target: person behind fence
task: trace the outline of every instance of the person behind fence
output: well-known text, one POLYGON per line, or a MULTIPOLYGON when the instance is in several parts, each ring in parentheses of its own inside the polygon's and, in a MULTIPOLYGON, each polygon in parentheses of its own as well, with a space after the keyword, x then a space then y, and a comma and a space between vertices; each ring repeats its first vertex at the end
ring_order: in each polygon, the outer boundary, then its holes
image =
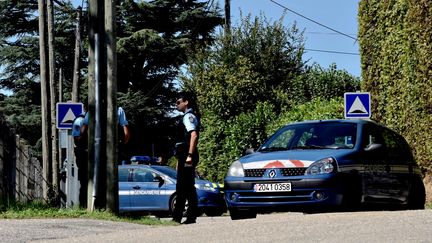
MULTIPOLYGON (((119 141, 118 144, 118 161, 122 162, 125 161, 130 162, 130 156, 128 156, 128 154, 126 150, 126 144, 129 142, 130 138, 130 133, 128 120, 127 120, 125 111, 122 107, 118 107, 117 111, 118 127, 119 125, 118 132, 119 141)), ((86 113, 81 130, 81 134, 87 134, 87 131, 89 122, 89 118, 88 113, 86 113)))
POLYGON ((176 187, 177 197, 173 217, 173 221, 180 223, 184 212, 186 199, 188 202, 188 206, 186 214, 186 220, 183 224, 190 224, 195 223, 198 212, 198 201, 195 186, 195 170, 199 160, 199 156, 197 148, 198 140, 199 136, 200 118, 198 110, 195 101, 190 93, 180 93, 176 102, 177 109, 185 114, 179 124, 180 127, 183 131, 183 135, 179 142, 176 145, 176 156, 178 161, 177 166, 177 182, 176 187))
POLYGON ((83 103, 84 112, 75 118, 73 122, 72 129, 72 134, 74 142, 75 165, 78 167, 78 179, 80 183, 79 196, 79 203, 80 207, 87 208, 87 190, 88 166, 87 162, 88 158, 88 148, 87 133, 81 133, 81 128, 83 127, 84 121, 88 108, 87 98, 83 103))

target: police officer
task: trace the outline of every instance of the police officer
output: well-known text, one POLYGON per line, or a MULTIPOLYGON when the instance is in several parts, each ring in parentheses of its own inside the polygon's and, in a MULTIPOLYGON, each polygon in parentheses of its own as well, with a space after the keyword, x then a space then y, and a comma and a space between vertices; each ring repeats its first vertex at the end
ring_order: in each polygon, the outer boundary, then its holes
POLYGON ((75 163, 78 168, 78 179, 80 183, 79 196, 79 203, 80 207, 87 208, 87 176, 88 171, 87 158, 88 157, 87 138, 86 133, 80 133, 83 126, 88 107, 87 100, 83 101, 84 112, 77 117, 73 122, 72 130, 72 134, 74 141, 74 145, 75 163))
MULTIPOLYGON (((128 120, 127 120, 125 111, 122 107, 118 107, 117 112, 118 123, 119 129, 119 145, 118 143, 119 148, 118 159, 122 162, 125 160, 129 161, 130 159, 127 154, 126 151, 125 145, 129 142, 130 138, 130 133, 128 120)), ((86 113, 81 130, 81 134, 87 134, 87 131, 89 122, 89 118, 88 113, 86 113)))
POLYGON ((195 169, 199 159, 197 147, 199 134, 199 126, 200 126, 198 109, 194 100, 191 94, 186 92, 184 93, 180 93, 176 102, 177 109, 184 113, 180 127, 184 132, 184 135, 180 142, 176 144, 176 156, 178 161, 177 168, 177 182, 176 187, 177 197, 173 217, 173 221, 180 223, 182 218, 186 200, 188 201, 188 208, 186 214, 187 219, 183 224, 191 224, 196 222, 198 207, 198 200, 195 185, 195 169))
MULTIPOLYGON (((126 118, 126 114, 122 107, 118 107, 117 110, 117 120, 118 124, 120 127, 119 131, 120 133, 119 138, 120 136, 120 144, 126 144, 128 143, 130 138, 129 123, 126 118)), ((87 133, 87 132, 89 121, 88 113, 86 113, 83 124, 81 130, 81 134, 87 133)))

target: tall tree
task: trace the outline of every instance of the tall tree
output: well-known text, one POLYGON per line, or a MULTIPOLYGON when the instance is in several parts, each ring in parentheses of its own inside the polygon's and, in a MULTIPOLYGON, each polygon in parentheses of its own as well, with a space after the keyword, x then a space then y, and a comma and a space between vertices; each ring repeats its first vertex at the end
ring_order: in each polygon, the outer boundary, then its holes
MULTIPOLYGON (((29 112, 21 114, 20 110, 24 111, 33 106, 36 107, 32 111, 40 110, 41 101, 34 101, 34 97, 40 97, 40 88, 35 94, 33 87, 41 84, 39 50, 38 0, 14 0, 12 1, 0 1, 0 22, 2 26, 0 30, 0 88, 5 88, 11 90, 14 96, 19 96, 19 100, 27 100, 33 102, 19 102, 13 105, 11 104, 15 99, 8 100, 9 108, 5 110, 5 114, 12 123, 13 127, 19 127, 24 131, 32 131, 21 133, 22 137, 29 140, 33 146, 38 139, 34 137, 35 133, 39 132, 41 138, 41 127, 38 128, 32 125, 32 120, 41 119, 41 113, 29 112), (16 120, 11 118, 20 116, 27 117, 27 119, 16 120)), ((54 10, 54 14, 56 18, 54 25, 57 35, 54 41, 58 51, 53 59, 56 61, 55 66, 63 69, 67 81, 65 84, 65 89, 70 92, 71 87, 73 55, 74 25, 73 8, 69 1, 63 0, 58 0, 54 10)), ((47 93, 43 93, 48 99, 49 89, 47 89, 47 93)), ((65 98, 70 98, 70 95, 65 98)))
POLYGON ((51 113, 50 111, 51 127, 51 148, 52 156, 51 154, 52 165, 51 163, 53 193, 53 197, 57 198, 59 194, 59 176, 58 178, 59 170, 58 145, 58 132, 56 126, 56 104, 58 100, 57 97, 57 81, 55 75, 56 71, 55 58, 55 47, 54 40, 55 36, 54 31, 54 11, 53 0, 47 0, 47 23, 48 43, 48 47, 49 77, 50 105, 51 113))
MULTIPOLYGON (((121 95, 119 102, 126 110, 131 118, 131 125, 140 124, 134 127, 131 148, 142 151, 145 143, 145 153, 152 143, 164 144, 165 140, 169 138, 168 129, 160 129, 160 133, 155 131, 157 124, 165 127, 172 125, 170 114, 173 96, 176 91, 176 78, 182 65, 188 62, 192 53, 212 43, 215 27, 223 23, 218 8, 211 6, 212 1, 168 1, 164 0, 150 1, 118 0, 117 5, 116 27, 118 39, 118 90, 126 95, 121 95), (152 140, 148 139, 142 139, 149 131, 164 138, 152 140), (140 107, 136 110, 132 110, 133 106, 140 107)), ((23 85, 24 82, 33 83, 39 83, 38 31, 37 18, 37 0, 24 0, 20 1, 0 1, 0 11, 6 13, 0 17, 1 28, 0 63, 3 72, 0 76, 0 88, 10 88, 15 93, 21 89, 27 89, 28 85, 23 85)), ((64 86, 65 100, 69 99, 72 86, 71 82, 73 73, 76 11, 71 5, 69 0, 57 0, 55 6, 55 27, 56 35, 55 44, 57 51, 55 58, 57 67, 63 70, 65 82, 64 86)), ((81 67, 86 66, 87 52, 81 52, 81 67)), ((82 80, 86 80, 86 68, 79 71, 83 76, 82 80)), ((87 84, 82 81, 81 92, 87 84)), ((84 41, 87 33, 82 33, 84 41)), ((86 19, 82 18, 84 26, 86 19)))
POLYGON ((302 59, 304 44, 302 33, 293 25, 289 27, 284 27, 281 20, 274 22, 268 22, 264 16, 252 19, 248 15, 239 25, 232 28, 231 36, 219 35, 216 41, 216 45, 198 56, 189 67, 189 73, 182 79, 183 88, 193 91, 197 94, 200 108, 202 112, 202 127, 200 147, 201 158, 199 170, 211 178, 222 181, 230 163, 238 157, 244 148, 256 147, 262 143, 268 135, 269 123, 278 119, 280 115, 294 108, 299 104, 307 102, 314 98, 320 98, 328 100, 334 97, 341 96, 343 92, 356 90, 359 86, 359 80, 336 68, 335 64, 327 70, 318 66, 308 67, 302 59))
POLYGON ((119 102, 126 110, 130 119, 133 137, 129 148, 135 153, 150 153, 152 144, 156 144, 156 153, 166 153, 165 145, 168 141, 171 129, 169 124, 173 124, 171 115, 172 105, 176 90, 176 78, 182 66, 188 63, 192 54, 213 43, 215 27, 223 24, 223 18, 219 15, 220 10, 214 6, 210 5, 211 1, 206 2, 193 0, 185 1, 168 1, 164 0, 142 1, 126 0, 119 2, 117 13, 117 23, 116 27, 118 40, 117 44, 118 62, 118 91, 125 95, 121 95, 119 102))
MULTIPOLYGON (((45 200, 49 200, 49 188, 47 184, 51 182, 50 170, 51 166, 51 160, 50 153, 52 148, 49 143, 50 133, 50 125, 49 121, 50 117, 49 104, 49 95, 41 95, 42 111, 42 146, 43 174, 44 178, 43 191, 43 196, 45 200)), ((38 4, 39 8, 39 33, 41 33, 39 37, 40 55, 40 70, 41 94, 48 94, 49 87, 48 64, 47 42, 45 34, 46 32, 46 2, 43 0, 39 0, 38 4)))
POLYGON ((82 9, 83 8, 79 7, 77 9, 76 24, 75 37, 76 35, 75 42, 74 63, 73 73, 72 92, 72 101, 74 102, 78 102, 79 100, 79 84, 80 70, 81 44, 82 46, 81 39, 82 30, 81 23, 82 13, 82 9))

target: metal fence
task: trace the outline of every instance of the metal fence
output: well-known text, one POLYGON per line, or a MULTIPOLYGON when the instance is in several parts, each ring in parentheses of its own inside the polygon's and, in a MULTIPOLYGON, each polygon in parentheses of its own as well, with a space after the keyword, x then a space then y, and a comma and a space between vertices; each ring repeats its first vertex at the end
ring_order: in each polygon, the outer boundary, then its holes
POLYGON ((9 125, 3 115, 0 112, 0 201, 6 201, 13 200, 24 203, 35 200, 43 200, 43 192, 42 188, 43 182, 42 166, 39 160, 33 156, 30 146, 14 132, 13 128, 9 125))

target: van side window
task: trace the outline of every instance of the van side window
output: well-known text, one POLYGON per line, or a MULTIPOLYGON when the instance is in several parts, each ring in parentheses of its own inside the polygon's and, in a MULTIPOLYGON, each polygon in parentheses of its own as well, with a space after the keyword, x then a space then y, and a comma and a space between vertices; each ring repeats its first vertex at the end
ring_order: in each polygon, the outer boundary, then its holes
POLYGON ((409 147, 403 137, 388 129, 383 129, 383 136, 385 141, 385 145, 387 149, 388 156, 391 160, 398 161, 403 162, 401 163, 406 163, 410 160, 411 156, 411 152, 409 147))
POLYGON ((376 126, 373 126, 369 124, 365 124, 363 127, 362 144, 362 148, 365 148, 372 144, 383 144, 382 138, 376 126))

